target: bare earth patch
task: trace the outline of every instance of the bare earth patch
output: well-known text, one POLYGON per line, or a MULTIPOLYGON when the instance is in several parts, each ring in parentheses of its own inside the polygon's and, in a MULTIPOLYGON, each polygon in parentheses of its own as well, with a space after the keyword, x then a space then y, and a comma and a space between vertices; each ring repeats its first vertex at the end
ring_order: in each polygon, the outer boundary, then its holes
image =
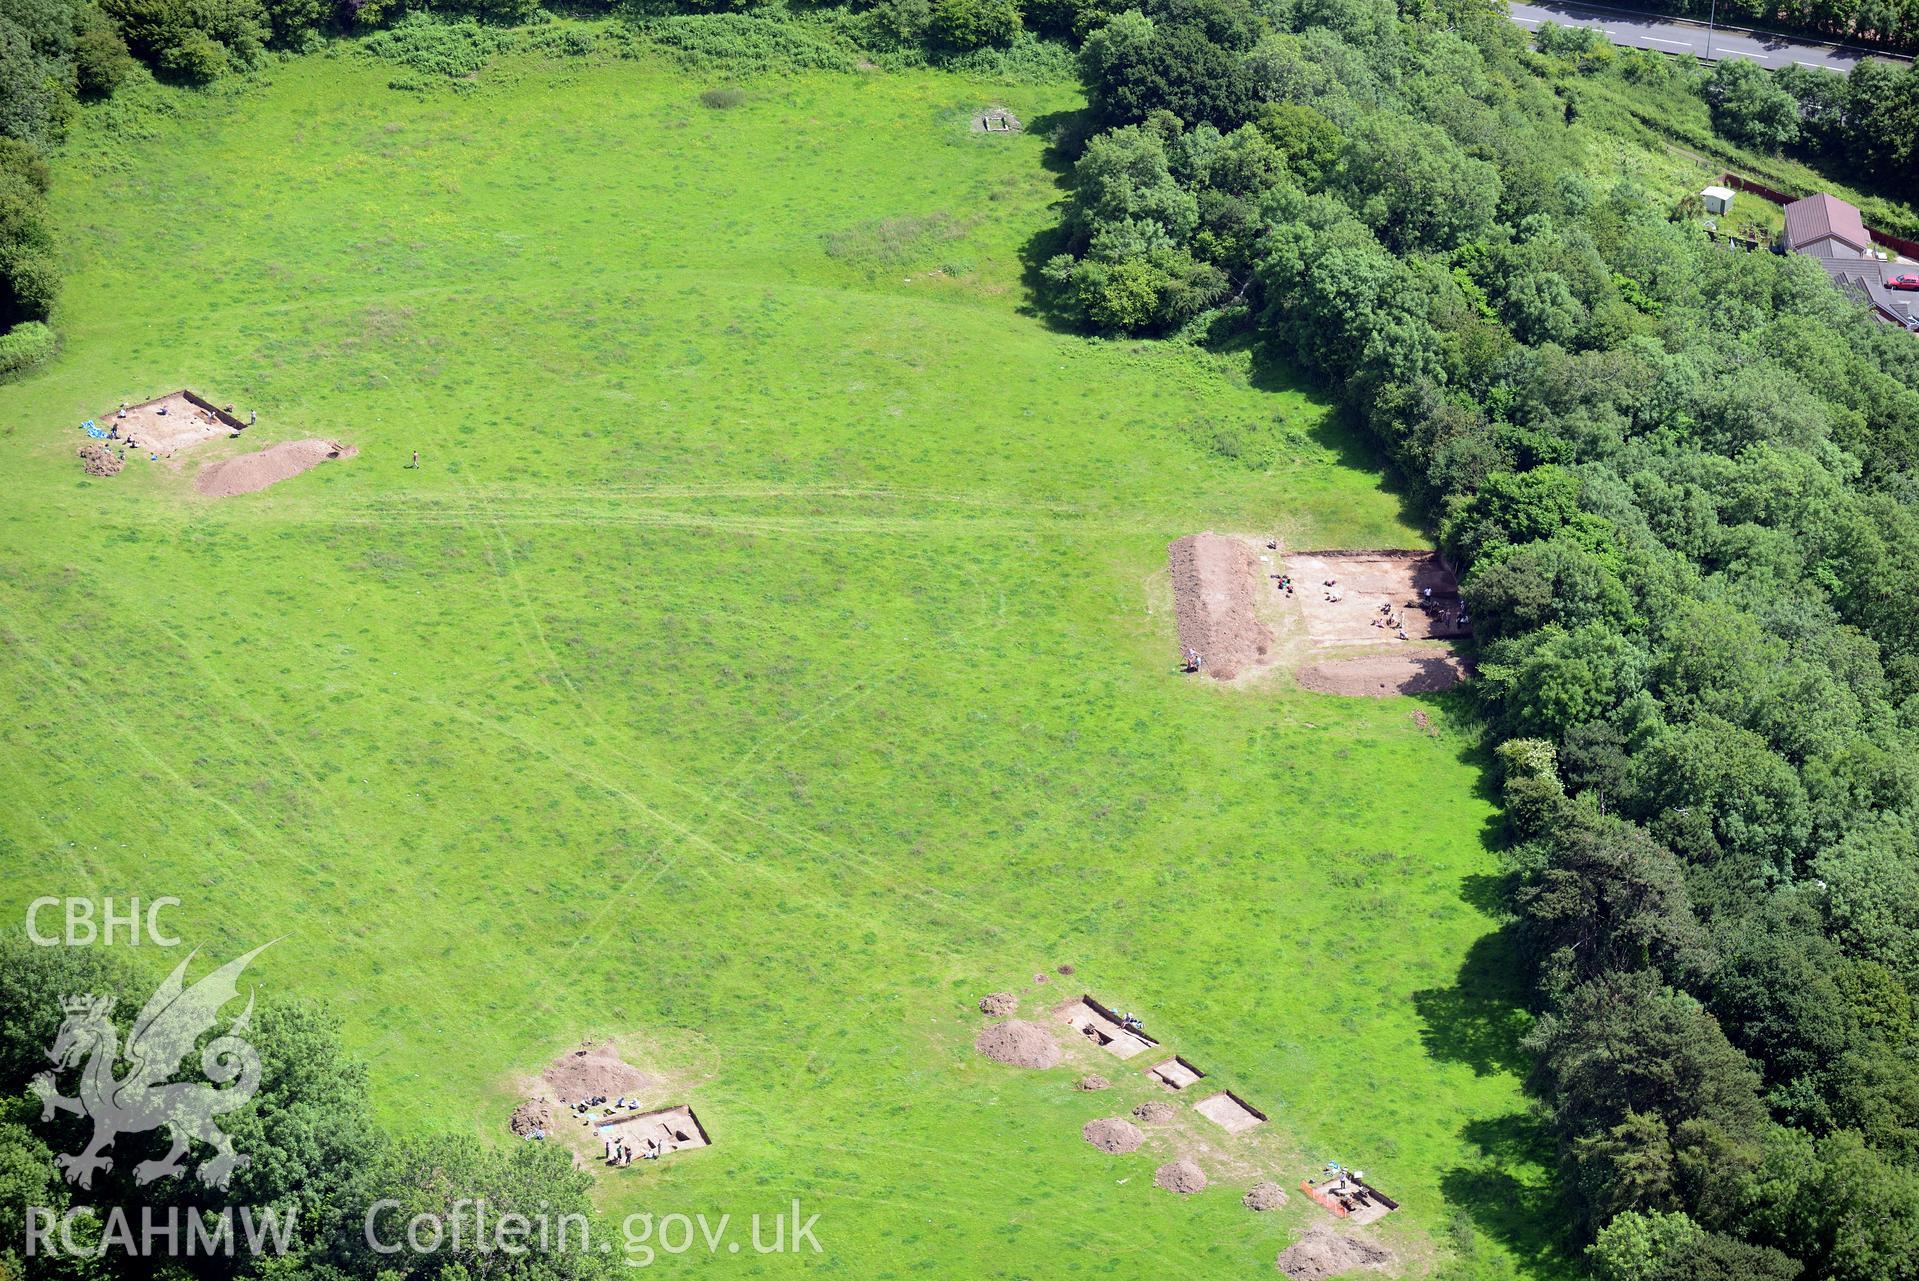
POLYGON ((1453 639, 1470 633, 1458 623, 1462 607, 1455 575, 1433 551, 1287 552, 1282 561, 1313 644, 1318 647, 1367 643, 1396 638, 1395 630, 1381 626, 1390 612, 1410 640, 1453 639))
POLYGON ((643 1091, 652 1082, 646 1075, 622 1060, 611 1040, 595 1044, 587 1043, 554 1059, 543 1072, 542 1080, 553 1089, 559 1102, 569 1104, 597 1097, 616 1098, 643 1091))
POLYGON ((1270 1181, 1263 1181, 1251 1187, 1242 1198, 1242 1204, 1255 1212, 1264 1212, 1276 1209, 1286 1204, 1287 1196, 1283 1189, 1277 1184, 1270 1181))
POLYGON ((1229 1091, 1222 1091, 1194 1104, 1195 1111, 1234 1134, 1242 1133, 1264 1122, 1266 1118, 1243 1100, 1229 1091))
POLYGON ((1056 1007, 1054 1013, 1093 1044, 1122 1059, 1129 1058, 1157 1044, 1141 1030, 1125 1028, 1122 1016, 1088 995, 1056 1007))
POLYGON ((1102 1091, 1110 1088, 1111 1082, 1103 1076, 1096 1074, 1088 1074, 1078 1079, 1075 1084, 1075 1089, 1086 1092, 1102 1091))
POLYGON ((127 442, 129 447, 164 456, 224 436, 236 435, 242 428, 241 420, 185 389, 105 415, 98 420, 101 426, 115 428, 118 438, 127 442))
POLYGON ((994 992, 982 997, 978 1003, 981 1013, 993 1017, 1004 1017, 1012 1014, 1017 1008, 1017 999, 1011 992, 994 992))
POLYGON ((209 464, 201 469, 194 481, 196 491, 210 497, 226 497, 255 492, 302 473, 330 460, 349 458, 358 453, 355 447, 330 441, 314 439, 279 443, 255 452, 209 464))
POLYGON ((983 1028, 976 1038, 975 1045, 979 1052, 996 1061, 1023 1068, 1046 1069, 1059 1065, 1063 1056, 1060 1047, 1047 1030, 1035 1024, 1017 1019, 983 1028))
POLYGON ((509 1123, 511 1131, 517 1136, 526 1137, 536 1133, 543 1134, 552 1128, 552 1106, 543 1098, 525 1100, 512 1113, 509 1123))
POLYGON ((1172 1121, 1178 1112, 1172 1104, 1159 1100, 1150 1100, 1135 1106, 1132 1114, 1138 1119, 1149 1123, 1162 1124, 1172 1121))
POLYGON ((1396 695, 1436 692, 1452 688, 1470 674, 1465 662, 1450 652, 1423 648, 1397 653, 1316 662, 1300 668, 1296 677, 1303 687, 1320 692, 1356 696, 1386 697, 1396 695))
POLYGON ((594 1128, 601 1141, 603 1157, 611 1164, 626 1165, 650 1152, 657 1155, 710 1146, 712 1139, 689 1106, 678 1105, 644 1112, 612 1116, 596 1123, 594 1128))
POLYGON ((1270 660, 1275 635, 1255 613, 1255 593, 1262 581, 1254 552, 1244 539, 1207 532, 1183 537, 1169 545, 1168 552, 1182 660, 1190 650, 1200 657, 1203 672, 1217 680, 1231 680, 1245 670, 1270 660))
POLYGON ((1205 1074, 1181 1057, 1177 1056, 1147 1069, 1147 1075, 1165 1088, 1177 1092, 1203 1079, 1205 1074))
POLYGON ((87 444, 79 447, 78 453, 86 474, 99 477, 108 477, 118 474, 124 466, 122 459, 106 446, 98 444, 87 444))
POLYGON ((1155 1184, 1162 1189, 1185 1195, 1199 1192, 1207 1186, 1206 1176, 1198 1164, 1189 1158, 1183 1157, 1159 1167, 1155 1172, 1155 1184))
POLYGON ((1090 1144, 1104 1152, 1118 1154, 1129 1153, 1138 1149, 1144 1141, 1144 1136, 1137 1126, 1121 1118, 1100 1118, 1086 1123, 1082 1128, 1082 1136, 1090 1144))
POLYGON ((1322 1281, 1358 1269, 1382 1270, 1394 1261, 1391 1252, 1376 1244, 1340 1234, 1322 1224, 1311 1229, 1297 1242, 1280 1253, 1275 1261, 1278 1269, 1293 1281, 1322 1281))

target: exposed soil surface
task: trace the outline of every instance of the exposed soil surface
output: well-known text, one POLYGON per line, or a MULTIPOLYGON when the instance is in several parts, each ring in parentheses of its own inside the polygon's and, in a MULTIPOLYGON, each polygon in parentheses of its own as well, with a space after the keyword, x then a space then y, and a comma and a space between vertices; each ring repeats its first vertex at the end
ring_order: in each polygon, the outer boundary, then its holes
POLYGON ((1398 653, 1317 662, 1303 667, 1296 673, 1299 683, 1308 689, 1335 694, 1378 697, 1433 692, 1449 689, 1468 676, 1468 668, 1456 655, 1435 649, 1421 648, 1398 653))
POLYGON ((1155 1183, 1158 1187, 1184 1195, 1196 1193, 1204 1189, 1207 1184, 1206 1176, 1196 1162, 1189 1158, 1181 1158, 1158 1167, 1154 1174, 1155 1183))
POLYGON ((1283 1206, 1287 1200, 1285 1192, 1278 1184, 1268 1181, 1263 1181, 1250 1188, 1242 1199, 1242 1204, 1248 1208, 1257 1212, 1269 1211, 1283 1206))
POLYGON ((1364 1268, 1382 1269, 1394 1261, 1391 1252, 1376 1244, 1340 1234, 1322 1224, 1312 1228, 1296 1243, 1280 1253, 1275 1261, 1278 1269, 1294 1281, 1324 1281, 1344 1273, 1364 1268))
POLYGON ((1107 1078, 1096 1074, 1089 1074, 1080 1078, 1075 1084, 1075 1089, 1089 1092, 1107 1090, 1111 1084, 1107 1078))
POLYGON ((975 1045, 979 1052, 999 1062, 1024 1068, 1045 1069, 1058 1065, 1063 1058, 1061 1048, 1047 1030, 1035 1024, 1017 1019, 983 1028, 976 1038, 975 1045))
POLYGON ((552 1108, 544 1098, 524 1100, 512 1113, 509 1124, 513 1134, 524 1137, 537 1131, 544 1132, 552 1128, 552 1108))
POLYGON ((78 453, 85 473, 92 476, 109 477, 118 474, 124 466, 123 460, 108 447, 96 443, 79 446, 78 453))
POLYGON ((1264 1118, 1241 1100, 1229 1092, 1222 1091, 1194 1104, 1195 1111, 1218 1124, 1230 1133, 1240 1133, 1262 1123, 1264 1118))
POLYGON ((1180 1091, 1202 1079, 1205 1074, 1177 1056, 1149 1069, 1147 1074, 1169 1090, 1180 1091))
POLYGON ((1274 645, 1274 633, 1255 614, 1254 601, 1262 580, 1253 550, 1243 539, 1205 532, 1175 540, 1168 549, 1182 661, 1190 650, 1200 656, 1202 673, 1219 680, 1229 680, 1268 659, 1274 645))
POLYGON ((196 491, 209 497, 228 497, 257 491, 302 473, 330 460, 349 458, 357 453, 357 448, 331 441, 314 439, 279 443, 255 452, 209 464, 201 469, 194 481, 196 491))
POLYGON ((1177 1114, 1175 1107, 1171 1104, 1160 1100, 1149 1100, 1136 1106, 1132 1111, 1134 1117, 1145 1122, 1159 1124, 1170 1122, 1177 1114))
POLYGON ((1017 1008, 1017 998, 1011 992, 992 992, 981 998, 977 1006, 983 1014, 993 1017, 1004 1017, 1013 1013, 1017 1008))
POLYGON ((1137 1126, 1121 1118, 1100 1118, 1086 1123, 1082 1128, 1082 1135, 1087 1142, 1104 1152, 1113 1153, 1129 1153, 1138 1149, 1143 1142, 1144 1136, 1137 1126))
POLYGON ((1402 627, 1410 640, 1457 638, 1471 631, 1457 622, 1461 609, 1456 578, 1435 553, 1424 551, 1387 551, 1353 552, 1289 552, 1283 556, 1284 572, 1291 576, 1295 602, 1304 618, 1310 639, 1317 648, 1394 639, 1402 627), (1397 620, 1398 628, 1382 626, 1389 617, 1397 620))
POLYGON ((690 1107, 682 1105, 614 1117, 598 1125, 596 1129, 627 1151, 616 1155, 614 1163, 623 1163, 640 1157, 648 1150, 664 1153, 709 1146, 710 1139, 690 1107))
POLYGON ((101 415, 96 422, 100 427, 117 429, 118 438, 127 442, 130 447, 164 456, 239 431, 238 420, 190 399, 187 392, 181 391, 127 408, 124 412, 117 410, 101 415))
POLYGON ((643 1091, 651 1082, 647 1075, 621 1060, 611 1040, 595 1044, 587 1043, 556 1058, 544 1070, 542 1078, 554 1091, 559 1102, 568 1104, 600 1096, 614 1099, 643 1091))

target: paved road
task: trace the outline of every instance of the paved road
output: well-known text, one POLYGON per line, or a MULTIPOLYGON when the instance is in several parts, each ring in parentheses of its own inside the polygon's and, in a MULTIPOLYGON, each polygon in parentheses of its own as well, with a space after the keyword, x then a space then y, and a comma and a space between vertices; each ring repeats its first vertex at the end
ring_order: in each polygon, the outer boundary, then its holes
POLYGON ((1513 20, 1531 31, 1548 19, 1564 26, 1602 27, 1613 44, 1714 60, 1740 56, 1774 69, 1795 63, 1844 73, 1866 56, 1895 61, 1910 60, 1854 46, 1826 44, 1809 39, 1716 25, 1709 33, 1705 23, 1568 0, 1513 0, 1509 7, 1513 20))

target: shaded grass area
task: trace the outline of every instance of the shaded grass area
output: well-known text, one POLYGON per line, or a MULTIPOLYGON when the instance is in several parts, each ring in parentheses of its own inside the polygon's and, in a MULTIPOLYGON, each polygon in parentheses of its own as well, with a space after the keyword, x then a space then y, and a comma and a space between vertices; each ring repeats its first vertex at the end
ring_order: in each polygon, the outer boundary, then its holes
MULTIPOLYGON (((1406 704, 1176 679, 1163 548, 1195 528, 1277 532, 1296 545, 1414 546, 1421 537, 1332 411, 1251 354, 1075 338, 1022 313, 1021 256, 1061 197, 1038 136, 970 133, 969 113, 991 100, 1030 120, 1075 108, 1073 93, 920 73, 761 80, 724 112, 700 105, 701 81, 643 63, 550 72, 509 62, 459 96, 391 93, 377 66, 320 58, 289 64, 239 101, 190 101, 130 132, 89 116, 57 187, 73 248, 62 357, 1 396, 14 500, 0 509, 0 825, 9 904, 47 893, 177 894, 187 937, 223 954, 281 935, 261 979, 332 1001, 393 1125, 504 1132, 512 1080, 584 1034, 629 1033, 682 1080, 716 1146, 604 1181, 608 1209, 749 1214, 806 1202, 834 1270, 853 1276, 1212 1275, 1268 1269, 1310 1208, 1251 1216, 1231 1182, 1190 1200, 1151 1189, 1152 1160, 1097 1154, 1077 1132, 1112 1103, 974 1056, 975 998, 996 987, 1025 991, 1030 1012, 1080 987, 1141 1011, 1168 1044, 1273 1117, 1270 1176, 1289 1186, 1328 1159, 1360 1163, 1408 1207, 1385 1230, 1417 1271, 1552 1275, 1546 1166, 1523 1118, 1489 877, 1493 812, 1465 705, 1422 699, 1438 733, 1416 727, 1406 704), (260 428, 199 457, 315 434, 354 442, 360 457, 239 500, 197 499, 187 457, 88 482, 72 460, 80 418, 179 384, 261 413, 260 428)), ((727 1264, 763 1276, 812 1261, 751 1255, 727 1264)))

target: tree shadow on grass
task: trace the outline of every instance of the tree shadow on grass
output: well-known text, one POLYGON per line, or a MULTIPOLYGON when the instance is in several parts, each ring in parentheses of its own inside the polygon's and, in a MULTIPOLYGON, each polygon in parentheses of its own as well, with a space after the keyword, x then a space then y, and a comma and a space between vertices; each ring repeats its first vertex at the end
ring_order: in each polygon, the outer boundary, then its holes
POLYGON ((1252 385, 1259 390, 1305 392, 1330 409, 1317 417, 1307 430, 1307 437, 1333 454, 1336 462, 1344 468, 1371 473, 1380 477, 1382 490, 1395 500, 1397 518, 1435 538, 1434 526, 1403 477, 1349 407, 1330 396, 1326 387, 1310 378, 1285 351, 1260 336, 1255 326, 1250 325, 1214 348, 1223 351, 1245 350, 1250 356, 1252 385))
POLYGON ((1020 248, 1021 280, 1027 300, 1017 309, 1055 331, 1082 334, 1088 333, 1063 289, 1044 278, 1044 267, 1053 257, 1070 249, 1070 237, 1063 224, 1071 184, 1069 179, 1091 121, 1090 113, 1084 110, 1044 113, 1026 123, 1026 131, 1049 139, 1040 159, 1043 167, 1059 179, 1060 199, 1051 206, 1053 221, 1030 237, 1020 248))
POLYGON ((1520 1044, 1532 1021, 1526 1007, 1528 992, 1512 924, 1482 936, 1469 949, 1453 985, 1414 992, 1412 1001, 1423 1024, 1420 1037, 1428 1053, 1440 1061, 1464 1064, 1481 1076, 1504 1073, 1523 1078, 1531 1068, 1530 1057, 1520 1044))
POLYGON ((1441 1192, 1468 1217, 1474 1229, 1497 1241, 1519 1258, 1525 1275, 1552 1278, 1576 1276, 1578 1251, 1557 1174, 1555 1145, 1541 1120, 1527 1113, 1519 1112, 1471 1121, 1461 1130, 1461 1137, 1479 1150, 1478 1159, 1449 1169, 1441 1175, 1441 1192))

